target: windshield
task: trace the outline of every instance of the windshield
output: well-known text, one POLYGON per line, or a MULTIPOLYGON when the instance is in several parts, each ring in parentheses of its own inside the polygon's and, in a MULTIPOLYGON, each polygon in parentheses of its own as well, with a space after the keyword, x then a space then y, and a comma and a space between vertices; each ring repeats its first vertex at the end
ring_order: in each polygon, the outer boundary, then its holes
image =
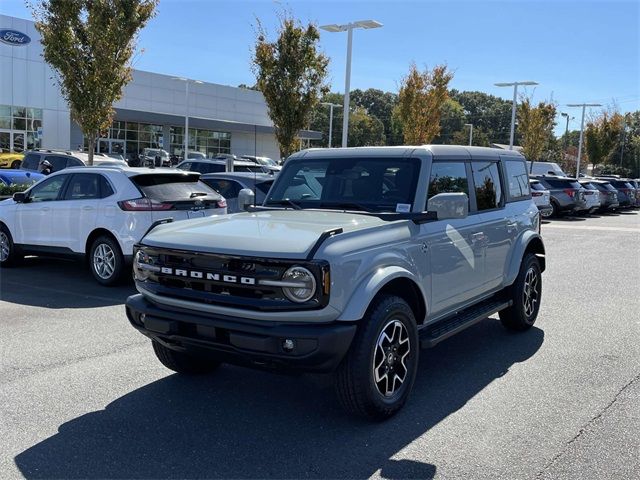
POLYGON ((285 167, 275 182, 264 205, 281 205, 294 204, 302 208, 315 208, 361 210, 379 212, 410 212, 413 203, 420 164, 418 160, 406 158, 338 158, 294 161, 285 167))

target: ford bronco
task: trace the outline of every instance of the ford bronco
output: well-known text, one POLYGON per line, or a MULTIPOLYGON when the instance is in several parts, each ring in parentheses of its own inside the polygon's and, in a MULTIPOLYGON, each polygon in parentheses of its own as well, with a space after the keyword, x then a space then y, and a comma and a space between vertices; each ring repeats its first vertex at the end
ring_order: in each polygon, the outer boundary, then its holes
MULTIPOLYGON (((488 148, 434 145, 421 146, 309 149, 290 156, 263 203, 236 214, 157 225, 136 247, 133 269, 138 294, 127 298, 126 312, 131 325, 150 338, 157 358, 171 370, 189 374, 210 372, 224 362, 261 368, 334 373, 338 400, 349 412, 380 420, 395 414, 405 403, 416 377, 420 347, 429 347, 496 313, 507 329, 523 331, 534 325, 540 306, 545 259, 539 213, 531 197, 525 159, 519 153, 488 148)), ((250 202, 250 194, 240 195, 243 206, 250 202)))

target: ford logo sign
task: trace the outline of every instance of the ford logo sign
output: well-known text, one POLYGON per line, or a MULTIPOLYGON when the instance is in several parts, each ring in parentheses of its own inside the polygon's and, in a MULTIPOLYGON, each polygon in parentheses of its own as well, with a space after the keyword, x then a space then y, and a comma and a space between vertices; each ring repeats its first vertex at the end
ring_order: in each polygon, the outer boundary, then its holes
POLYGON ((15 30, 7 29, 0 29, 0 42, 10 45, 15 46, 24 46, 32 42, 29 36, 21 32, 15 30))

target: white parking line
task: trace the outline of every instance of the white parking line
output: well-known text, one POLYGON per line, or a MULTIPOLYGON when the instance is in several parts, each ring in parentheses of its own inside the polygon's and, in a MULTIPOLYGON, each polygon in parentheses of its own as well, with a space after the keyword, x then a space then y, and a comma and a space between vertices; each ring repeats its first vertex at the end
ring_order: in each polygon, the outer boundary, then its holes
POLYGON ((550 223, 551 224, 545 224, 542 226, 542 230, 551 229, 568 229, 572 230, 579 229, 583 230, 600 231, 625 232, 623 233, 636 233, 640 234, 640 228, 618 227, 597 226, 579 225, 575 224, 569 225, 562 225, 550 223))

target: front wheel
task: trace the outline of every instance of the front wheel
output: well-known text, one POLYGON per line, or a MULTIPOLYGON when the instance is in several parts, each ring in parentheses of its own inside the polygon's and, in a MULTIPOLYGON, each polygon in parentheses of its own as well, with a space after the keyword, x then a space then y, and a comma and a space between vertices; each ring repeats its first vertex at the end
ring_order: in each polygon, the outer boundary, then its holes
POLYGON ((119 246, 114 239, 106 235, 102 235, 95 240, 91 246, 89 259, 91 271, 97 282, 105 286, 112 286, 118 284, 122 277, 124 268, 124 259, 119 246))
POLYGON ((338 398, 343 407, 350 413, 376 420, 381 420, 391 417, 403 407, 412 389, 418 365, 419 347, 417 329, 414 314, 405 300, 399 297, 390 295, 382 295, 377 297, 362 320, 348 354, 337 369, 335 386, 338 398))
POLYGON ((208 373, 219 367, 220 363, 216 361, 204 359, 187 354, 189 353, 179 352, 171 349, 152 339, 152 344, 155 355, 162 364, 169 369, 181 374, 201 374, 208 373))
POLYGON ((15 246, 10 232, 4 225, 0 225, 0 267, 8 267, 15 266, 22 257, 15 246))
POLYGON ((20 169, 21 163, 23 163, 19 160, 14 160, 11 164, 11 169, 20 169))
POLYGON ((529 253, 523 258, 518 275, 513 285, 508 288, 509 298, 513 301, 512 306, 499 312, 499 316, 503 325, 510 330, 523 331, 532 327, 536 320, 539 311, 542 292, 542 278, 540 264, 538 259, 535 254, 529 253))

